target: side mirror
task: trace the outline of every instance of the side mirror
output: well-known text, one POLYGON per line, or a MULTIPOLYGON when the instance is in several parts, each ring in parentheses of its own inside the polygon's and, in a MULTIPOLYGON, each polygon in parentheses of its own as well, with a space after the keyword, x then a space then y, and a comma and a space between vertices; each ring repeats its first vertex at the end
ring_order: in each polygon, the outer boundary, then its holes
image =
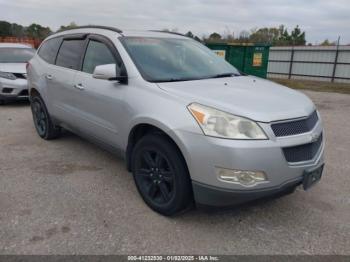
POLYGON ((117 65, 115 64, 108 64, 104 65, 100 65, 95 67, 93 74, 93 78, 105 80, 115 81, 124 82, 127 80, 127 76, 122 76, 118 71, 118 75, 117 72, 117 65))

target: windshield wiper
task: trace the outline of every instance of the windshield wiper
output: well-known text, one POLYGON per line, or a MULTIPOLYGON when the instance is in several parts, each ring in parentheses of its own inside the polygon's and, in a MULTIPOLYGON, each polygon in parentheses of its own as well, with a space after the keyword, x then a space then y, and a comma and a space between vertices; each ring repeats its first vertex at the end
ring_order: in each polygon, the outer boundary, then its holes
POLYGON ((219 74, 209 77, 210 78, 220 78, 229 77, 236 76, 240 76, 240 74, 234 73, 222 73, 224 74, 219 74))
POLYGON ((235 73, 222 73, 224 74, 219 74, 212 76, 205 77, 193 78, 172 78, 161 80, 155 80, 151 82, 155 82, 158 83, 167 82, 173 82, 190 81, 206 79, 215 78, 220 78, 236 76, 241 76, 241 74, 235 73))
POLYGON ((187 81, 198 80, 200 79, 192 78, 172 78, 163 80, 158 80, 152 81, 157 83, 168 82, 176 82, 187 81))

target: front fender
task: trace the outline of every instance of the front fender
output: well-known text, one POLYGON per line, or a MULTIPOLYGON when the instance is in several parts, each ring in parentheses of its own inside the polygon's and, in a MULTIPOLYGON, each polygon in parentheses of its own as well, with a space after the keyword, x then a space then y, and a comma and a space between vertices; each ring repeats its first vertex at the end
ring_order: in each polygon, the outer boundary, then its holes
MULTIPOLYGON (((190 158, 187 150, 185 145, 184 145, 183 141, 176 131, 176 129, 172 128, 170 124, 165 123, 157 118, 153 118, 144 116, 139 116, 141 117, 136 118, 132 121, 131 121, 129 126, 128 128, 128 132, 129 136, 131 134, 133 129, 138 126, 142 124, 150 125, 151 126, 155 127, 165 133, 175 144, 178 148, 182 154, 187 164, 190 158)), ((127 156, 128 161, 127 161, 128 168, 129 166, 129 157, 127 156)), ((126 152, 128 152, 128 145, 126 145, 126 152)))

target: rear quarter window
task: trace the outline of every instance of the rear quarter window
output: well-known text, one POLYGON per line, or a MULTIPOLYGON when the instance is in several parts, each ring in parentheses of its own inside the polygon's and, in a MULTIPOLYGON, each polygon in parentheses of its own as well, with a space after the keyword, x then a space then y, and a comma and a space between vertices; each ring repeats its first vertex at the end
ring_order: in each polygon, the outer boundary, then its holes
POLYGON ((59 66, 76 70, 80 70, 80 60, 82 52, 84 48, 84 46, 85 40, 64 40, 59 50, 56 61, 56 65, 59 66))
POLYGON ((57 53, 62 41, 62 38, 53 38, 44 42, 40 48, 38 52, 38 54, 42 59, 51 64, 54 64, 55 62, 56 57, 57 53))

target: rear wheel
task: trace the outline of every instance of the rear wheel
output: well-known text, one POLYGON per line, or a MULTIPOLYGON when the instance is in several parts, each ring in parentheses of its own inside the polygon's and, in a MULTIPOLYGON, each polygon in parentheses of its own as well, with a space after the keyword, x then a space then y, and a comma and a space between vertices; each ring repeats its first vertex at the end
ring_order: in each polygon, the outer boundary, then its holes
POLYGON ((44 139, 47 140, 53 139, 59 136, 60 132, 60 128, 54 125, 49 114, 45 105, 44 102, 40 96, 35 96, 31 98, 31 108, 33 117, 34 125, 36 129, 39 136, 44 139))
POLYGON ((162 214, 168 216, 176 214, 184 210, 193 203, 192 190, 191 183, 188 172, 187 167, 181 154, 177 148, 168 138, 163 135, 150 134, 142 138, 136 145, 133 151, 132 158, 132 171, 137 188, 142 197, 149 207, 162 214))

